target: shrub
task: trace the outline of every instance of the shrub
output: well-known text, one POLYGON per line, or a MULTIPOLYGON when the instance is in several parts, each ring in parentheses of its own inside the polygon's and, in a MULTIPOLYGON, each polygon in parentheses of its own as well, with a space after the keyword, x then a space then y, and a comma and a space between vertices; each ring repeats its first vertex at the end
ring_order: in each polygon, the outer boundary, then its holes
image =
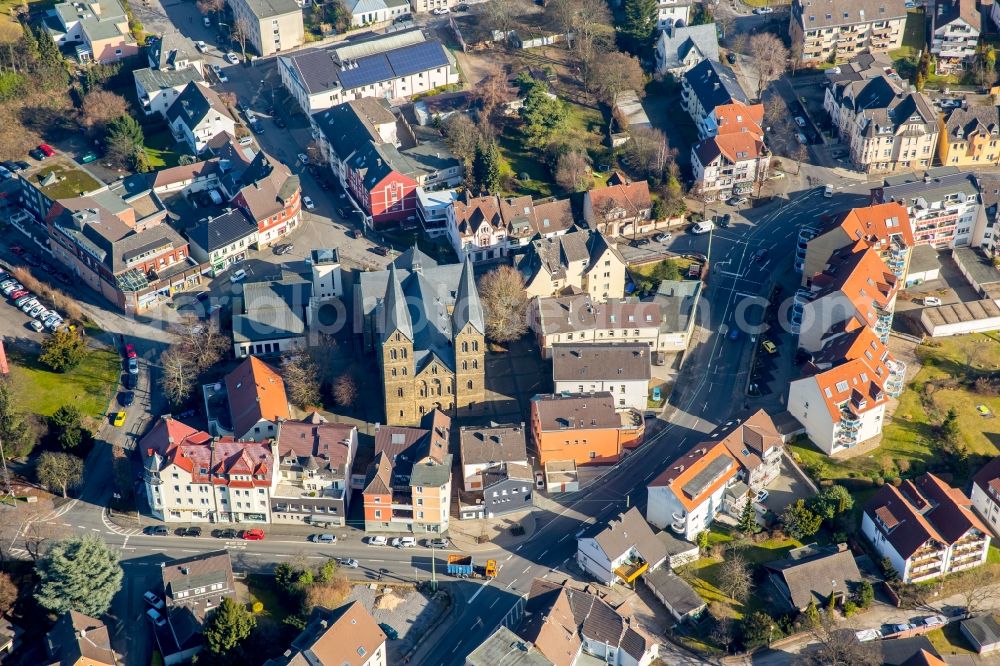
POLYGON ((859 611, 858 606, 852 601, 849 600, 844 603, 843 610, 845 617, 850 617, 859 611))
POLYGON ((874 479, 874 485, 879 488, 885 485, 885 479, 880 476, 874 479))
POLYGON ((255 601, 252 606, 252 611, 254 614, 258 614, 262 612, 265 606, 259 601, 255 601))

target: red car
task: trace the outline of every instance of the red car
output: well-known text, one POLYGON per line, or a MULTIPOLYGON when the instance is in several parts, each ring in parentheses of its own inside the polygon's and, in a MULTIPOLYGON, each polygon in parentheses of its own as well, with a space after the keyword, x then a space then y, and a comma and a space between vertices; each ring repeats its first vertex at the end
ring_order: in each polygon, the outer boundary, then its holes
POLYGON ((38 149, 40 150, 48 157, 55 155, 55 151, 52 147, 47 144, 42 144, 38 145, 38 149))
POLYGON ((255 541, 264 540, 265 536, 263 530, 258 528, 244 530, 240 533, 240 537, 245 540, 250 540, 255 541))
POLYGON ((17 299, 27 295, 30 293, 28 290, 21 289, 10 293, 9 297, 11 301, 16 301, 17 299))
POLYGON ((133 344, 129 343, 125 346, 126 357, 130 359, 135 358, 137 354, 133 344))

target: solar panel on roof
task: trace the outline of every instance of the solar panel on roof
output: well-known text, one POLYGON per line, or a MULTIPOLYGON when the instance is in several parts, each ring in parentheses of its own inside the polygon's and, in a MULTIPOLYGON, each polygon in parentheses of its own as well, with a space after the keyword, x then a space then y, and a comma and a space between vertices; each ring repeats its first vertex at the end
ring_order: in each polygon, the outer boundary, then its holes
POLYGON ((342 85, 346 90, 393 79, 393 71, 385 54, 374 55, 351 62, 352 66, 347 69, 342 69, 339 76, 342 85))
POLYGON ((438 42, 425 42, 393 51, 385 54, 388 61, 397 76, 403 76, 446 65, 448 61, 442 45, 438 42))

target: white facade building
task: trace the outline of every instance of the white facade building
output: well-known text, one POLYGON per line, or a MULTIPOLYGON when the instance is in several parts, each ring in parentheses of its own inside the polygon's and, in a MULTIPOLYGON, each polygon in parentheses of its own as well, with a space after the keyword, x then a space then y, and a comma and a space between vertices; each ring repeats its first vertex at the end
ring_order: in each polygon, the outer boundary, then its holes
POLYGON ((608 392, 612 394, 616 411, 631 409, 644 413, 648 402, 649 381, 651 374, 651 356, 648 345, 608 342, 603 344, 582 344, 566 343, 554 345, 552 349, 554 393, 589 393, 608 392))
POLYGON ((304 42, 304 28, 302 8, 295 0, 225 0, 233 13, 234 23, 240 20, 247 28, 247 40, 260 56, 267 56, 301 46, 304 42))
POLYGON ((646 522, 638 508, 633 507, 617 519, 610 520, 607 525, 596 525, 593 529, 577 538, 578 548, 576 559, 579 566, 602 584, 608 586, 618 583, 631 584, 644 573, 659 568, 667 559, 667 549, 646 522))
POLYGON ((994 534, 1000 536, 1000 457, 996 457, 981 468, 973 478, 971 494, 972 506, 988 527, 994 534))

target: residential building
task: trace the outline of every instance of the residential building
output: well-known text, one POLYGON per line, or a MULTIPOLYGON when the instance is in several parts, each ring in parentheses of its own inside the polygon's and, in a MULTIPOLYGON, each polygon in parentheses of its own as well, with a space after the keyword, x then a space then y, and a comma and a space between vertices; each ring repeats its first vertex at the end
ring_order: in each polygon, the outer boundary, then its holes
POLYGON ((882 187, 871 190, 874 202, 898 201, 907 208, 913 230, 915 245, 929 244, 938 249, 959 247, 969 245, 974 237, 983 235, 980 228, 986 226, 987 220, 981 201, 980 190, 975 176, 970 173, 962 173, 957 167, 940 167, 926 171, 923 177, 912 175, 885 178, 882 187))
POLYGON ((169 560, 160 563, 160 591, 165 604, 164 615, 168 626, 154 631, 157 644, 167 666, 189 663, 190 659, 200 651, 202 646, 202 632, 207 618, 227 598, 235 599, 237 594, 229 552, 225 550, 217 550, 187 557, 169 560))
POLYGON ((802 64, 817 64, 825 62, 850 59, 860 52, 886 52, 901 48, 907 13, 903 0, 853 0, 847 4, 834 0, 793 0, 789 30, 793 46, 793 52, 798 52, 802 64))
POLYGON ((929 12, 931 20, 931 52, 935 58, 935 73, 942 75, 962 71, 975 60, 981 25, 980 10, 975 0, 942 0, 934 3, 933 9, 929 12))
POLYGON ((502 663, 506 666, 553 666, 553 662, 543 654, 529 641, 524 640, 504 625, 500 625, 493 633, 470 653, 465 657, 465 666, 495 666, 502 663))
POLYGON ((466 191, 464 195, 459 196, 446 211, 448 237, 460 260, 470 257, 475 262, 501 258, 527 245, 531 239, 550 237, 567 233, 575 225, 570 199, 545 201, 536 204, 530 196, 502 198, 497 195, 474 197, 466 191))
POLYGON ((334 299, 339 299, 344 297, 342 274, 339 252, 336 248, 311 249, 312 289, 312 298, 322 302, 334 299))
POLYGON ((971 492, 971 503, 976 512, 991 531, 1000 537, 1000 457, 995 457, 984 465, 973 477, 971 492))
POLYGON ((947 666, 925 633, 908 637, 878 641, 884 666, 947 666))
POLYGON ((668 74, 678 78, 694 66, 705 60, 720 61, 718 35, 715 23, 694 26, 683 26, 661 31, 656 43, 656 72, 662 76, 668 74))
POLYGON ((341 104, 313 116, 312 122, 324 159, 363 215, 365 225, 380 230, 394 224, 415 224, 417 220, 417 189, 448 188, 461 183, 465 166, 438 140, 418 141, 412 129, 402 117, 397 118, 383 100, 366 97, 341 104))
POLYGON ((816 231, 815 236, 808 241, 805 252, 800 255, 803 287, 812 283, 812 277, 826 268, 831 257, 840 249, 860 242, 874 250, 899 282, 906 282, 915 241, 907 209, 901 203, 893 201, 882 204, 873 204, 866 207, 854 208, 839 214, 822 229, 816 231))
POLYGON ((273 246, 296 228, 301 218, 301 180, 287 166, 261 150, 257 152, 245 167, 237 167, 230 161, 228 165, 230 169, 220 180, 220 185, 233 206, 241 208, 258 226, 257 248, 273 246))
POLYGON ((645 413, 649 397, 649 382, 651 374, 650 350, 648 345, 641 343, 623 343, 613 342, 581 344, 568 342, 553 345, 552 350, 554 393, 593 393, 606 392, 612 394, 616 411, 634 410, 640 414, 645 413))
POLYGON ((706 201, 725 200, 731 197, 752 193, 755 186, 759 188, 768 177, 771 155, 761 136, 748 131, 712 135, 691 147, 691 162, 697 196, 706 201))
POLYGON ((915 583, 981 565, 986 562, 990 540, 988 530, 970 508, 970 501, 960 490, 951 487, 930 472, 915 479, 903 481, 899 488, 889 484, 882 487, 865 505, 862 520, 862 532, 880 555, 888 558, 904 583, 915 583))
POLYGON ((888 398, 897 396, 902 392, 905 375, 905 364, 895 359, 871 329, 855 321, 849 322, 851 330, 831 337, 806 366, 802 377, 791 382, 789 390, 788 411, 803 425, 810 440, 822 451, 829 455, 850 448, 879 435, 882 430, 888 398))
POLYGON ((243 293, 233 300, 232 312, 233 350, 235 358, 253 358, 257 356, 274 356, 284 353, 304 350, 307 345, 307 331, 313 284, 297 274, 282 271, 280 275, 244 282, 241 288, 243 293))
POLYGON ((695 541, 698 534, 706 529, 721 511, 737 517, 749 499, 748 494, 755 493, 769 485, 779 475, 783 450, 781 438, 768 414, 760 409, 750 419, 736 426, 720 439, 696 444, 648 485, 646 519, 661 529, 669 529, 689 541, 695 541))
POLYGON ((166 33, 150 45, 147 54, 149 67, 133 71, 137 97, 146 116, 158 113, 161 117, 165 117, 167 109, 190 82, 203 82, 204 64, 202 55, 191 41, 176 30, 166 33))
POLYGON ((482 491, 484 487, 483 475, 490 470, 508 465, 528 466, 528 457, 526 451, 526 441, 524 423, 518 424, 495 424, 487 427, 473 426, 462 426, 459 433, 460 460, 463 482, 464 491, 482 491))
POLYGON ((655 227, 655 221, 651 217, 652 203, 647 181, 642 180, 637 182, 609 185, 592 189, 584 193, 583 214, 588 226, 606 237, 633 237, 655 227))
POLYGON ((351 16, 351 27, 362 27, 390 23, 399 18, 411 14, 408 0, 349 0, 346 4, 351 16))
POLYGON ((290 420, 288 404, 283 381, 278 371, 254 356, 250 356, 226 376, 224 380, 233 434, 237 440, 261 442, 274 437, 280 420, 290 420))
POLYGON ((812 603, 819 607, 824 607, 830 603, 832 597, 841 604, 850 599, 855 587, 863 581, 853 554, 844 543, 829 547, 818 547, 815 543, 790 550, 787 558, 766 563, 762 566, 768 575, 768 580, 777 592, 777 597, 789 611, 804 611, 812 603))
POLYGON ((990 613, 985 614, 961 620, 959 624, 961 633, 965 637, 976 652, 981 655, 990 654, 1000 651, 1000 622, 990 613))
POLYGON ((711 110, 697 123, 698 135, 700 140, 705 140, 712 137, 733 134, 748 134, 762 140, 764 135, 763 124, 763 104, 749 104, 738 101, 731 101, 726 103, 719 104, 711 110))
POLYGON ((532 583, 524 608, 524 618, 516 634, 533 644, 548 659, 557 666, 571 666, 577 663, 591 663, 595 660, 610 666, 649 666, 659 655, 657 642, 640 629, 632 617, 623 614, 629 612, 626 605, 615 607, 597 595, 589 586, 583 589, 572 587, 568 581, 560 584, 536 577, 532 583))
POLYGON ((259 55, 264 57, 301 46, 304 42, 304 29, 302 9, 295 0, 226 0, 226 4, 232 11, 234 23, 240 20, 246 27, 247 41, 259 55))
POLYGON ((270 523, 270 497, 279 479, 274 469, 275 447, 270 441, 256 442, 237 441, 230 437, 214 437, 164 415, 138 444, 143 460, 147 498, 153 516, 166 522, 197 523, 222 522, 245 523, 270 523))
MULTIPOLYGON (((421 266, 401 279, 394 263, 388 270, 383 298, 376 309, 379 366, 382 374, 386 423, 393 425, 415 425, 427 414, 439 409, 451 414, 467 414, 485 401, 485 316, 474 279, 472 264, 467 259, 456 282, 430 283, 421 266)), ((362 293, 367 285, 361 283, 362 293)))
POLYGON ((454 3, 453 0, 410 0, 410 4, 411 10, 415 13, 424 13, 431 12, 435 9, 454 9, 457 3, 454 3))
POLYGON ((320 523, 341 527, 346 526, 351 494, 351 471, 358 444, 357 426, 339 423, 330 423, 314 411, 308 418, 302 421, 278 421, 275 438, 278 464, 278 481, 271 498, 272 521, 278 523, 309 524, 316 525, 320 523))
POLYGON ((226 209, 223 213, 200 220, 195 226, 186 232, 190 247, 191 256, 201 263, 210 263, 212 277, 216 277, 231 266, 246 259, 248 251, 257 244, 258 228, 256 223, 248 218, 241 209, 226 209))
POLYGON ((327 47, 305 49, 277 58, 282 83, 306 114, 310 115, 353 100, 370 97, 391 100, 404 100, 414 95, 459 82, 459 73, 453 58, 439 40, 428 40, 419 27, 380 35, 365 33, 358 38, 341 41, 327 47))
POLYGON ((942 165, 962 167, 993 166, 1000 164, 1000 149, 998 145, 1000 130, 1000 110, 994 105, 976 106, 953 109, 947 117, 941 115, 938 120, 939 132, 938 157, 942 165))
POLYGON ((693 2, 689 0, 658 0, 657 5, 657 16, 658 28, 662 31, 672 31, 684 28, 691 22, 691 15, 693 2))
POLYGON ((663 565, 667 559, 667 549, 657 538, 637 507, 633 507, 615 519, 610 519, 606 525, 598 523, 577 538, 578 548, 576 558, 577 564, 587 573, 604 585, 610 586, 616 583, 633 586, 640 576, 663 565))
POLYGON ((193 82, 187 84, 166 111, 166 119, 175 140, 184 143, 191 152, 196 155, 201 154, 207 147, 209 141, 225 132, 235 136, 235 121, 229 110, 216 92, 204 84, 193 82))
POLYGON ((587 293, 594 301, 624 297, 625 286, 625 262, 616 245, 599 232, 576 230, 566 234, 532 241, 525 253, 515 257, 515 265, 525 277, 526 290, 529 297, 553 296, 574 289, 587 293))
POLYGON ((703 139, 715 133, 712 129, 714 122, 714 112, 717 107, 731 105, 751 107, 748 96, 741 86, 732 69, 716 61, 705 59, 683 74, 681 79, 682 87, 681 104, 699 129, 699 138, 703 139))
POLYGON ((518 512, 533 510, 533 499, 532 490, 534 482, 532 468, 526 464, 508 463, 489 468, 481 473, 483 487, 481 491, 459 491, 458 495, 460 504, 458 513, 461 519, 490 519, 518 512))
POLYGON ((641 443, 644 432, 641 415, 637 420, 631 412, 616 413, 614 396, 608 392, 577 394, 542 394, 534 396, 531 400, 530 426, 539 464, 543 465, 551 461, 571 460, 580 465, 591 464, 612 464, 618 462, 625 447, 634 448, 641 443))
POLYGON ((79 2, 62 2, 55 5, 47 14, 43 24, 44 29, 61 48, 73 45, 74 53, 78 61, 110 64, 139 54, 139 46, 129 29, 127 14, 119 0, 88 0, 79 2))
POLYGON ((61 154, 57 154, 40 163, 20 172, 17 180, 6 181, 20 185, 22 206, 40 223, 44 224, 57 200, 79 197, 109 190, 109 186, 103 182, 90 170, 61 154))
POLYGON ((363 492, 365 531, 379 531, 425 533, 441 533, 448 529, 450 517, 452 454, 448 453, 451 419, 441 411, 435 410, 424 415, 420 427, 378 426, 375 433, 375 459, 367 469, 363 492))
POLYGON ((118 666, 119 663, 112 648, 108 629, 101 621, 73 610, 62 612, 53 626, 45 636, 45 643, 48 656, 52 663, 61 666, 118 666))
POLYGON ((417 217, 425 233, 432 238, 443 236, 449 233, 448 220, 449 212, 454 202, 458 200, 458 194, 455 189, 435 190, 426 190, 419 186, 416 190, 417 202, 417 217))
POLYGON ((595 301, 587 294, 534 298, 529 307, 529 319, 543 358, 551 358, 553 345, 563 343, 591 346, 610 342, 641 343, 647 346, 654 364, 660 364, 659 354, 685 350, 694 322, 693 314, 701 285, 700 281, 678 281, 666 286, 661 282, 660 294, 651 301, 640 301, 634 298, 595 301))
POLYGON ((332 610, 319 606, 314 608, 301 633, 293 640, 289 649, 283 655, 265 662, 266 666, 387 666, 387 636, 361 602, 355 600, 332 610))

